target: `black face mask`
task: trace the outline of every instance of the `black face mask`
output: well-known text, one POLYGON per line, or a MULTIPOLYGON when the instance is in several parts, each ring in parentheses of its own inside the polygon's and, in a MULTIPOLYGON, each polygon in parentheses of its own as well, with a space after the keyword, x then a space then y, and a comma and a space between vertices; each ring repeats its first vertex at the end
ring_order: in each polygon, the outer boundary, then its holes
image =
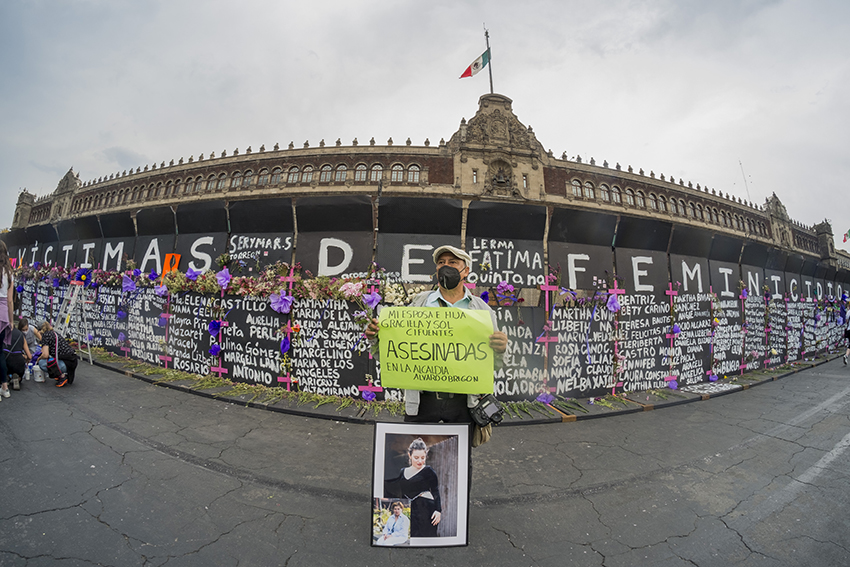
POLYGON ((445 289, 450 290, 455 289, 460 284, 461 278, 460 273, 456 268, 445 265, 440 268, 437 272, 438 280, 439 284, 445 289))

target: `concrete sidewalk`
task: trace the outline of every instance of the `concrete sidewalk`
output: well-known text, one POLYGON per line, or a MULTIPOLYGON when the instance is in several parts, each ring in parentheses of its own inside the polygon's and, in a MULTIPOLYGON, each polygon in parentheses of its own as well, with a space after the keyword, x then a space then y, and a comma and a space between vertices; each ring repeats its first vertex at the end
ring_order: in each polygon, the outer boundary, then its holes
MULTIPOLYGON (((661 412, 624 414, 617 418, 574 423, 496 428, 493 441, 473 451, 469 547, 445 549, 382 549, 369 547, 373 428, 366 424, 272 412, 161 387, 82 362, 72 388, 29 382, 0 404, 0 471, 9 482, 0 490, 0 566, 165 565, 429 565, 822 565, 845 561, 848 542, 822 543, 840 535, 802 534, 821 543, 798 543, 794 550, 766 548, 775 537, 722 526, 726 517, 772 479, 787 476, 789 459, 815 461, 847 431, 850 374, 839 359, 756 389, 704 403, 680 405, 661 412), (801 439, 786 447, 771 446, 784 435, 770 429, 787 421, 800 438, 809 419, 818 426, 811 455, 800 452, 801 439), (724 544, 726 551, 705 555, 705 547, 724 544), (803 550, 816 562, 799 561, 803 550)), ((839 477, 825 501, 814 502, 805 526, 781 524, 786 534, 826 522, 833 526, 846 502, 847 477, 839 477)))

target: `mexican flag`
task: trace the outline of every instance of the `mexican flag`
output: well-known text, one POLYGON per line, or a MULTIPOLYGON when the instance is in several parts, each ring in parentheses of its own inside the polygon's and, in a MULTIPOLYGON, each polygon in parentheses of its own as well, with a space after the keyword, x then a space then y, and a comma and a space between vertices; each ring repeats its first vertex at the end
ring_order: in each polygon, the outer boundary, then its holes
POLYGON ((843 242, 848 242, 846 241, 850 240, 850 230, 848 230, 847 233, 844 234, 843 238, 843 242))
POLYGON ((483 69, 488 63, 490 59, 490 53, 489 48, 467 68, 462 74, 459 78, 471 77, 473 76, 483 69))

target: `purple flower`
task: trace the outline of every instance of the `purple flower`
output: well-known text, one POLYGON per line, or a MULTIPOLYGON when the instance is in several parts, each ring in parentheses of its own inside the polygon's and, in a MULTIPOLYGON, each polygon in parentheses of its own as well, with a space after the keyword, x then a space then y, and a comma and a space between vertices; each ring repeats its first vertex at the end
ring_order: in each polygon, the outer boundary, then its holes
POLYGON ((58 288, 61 284, 60 279, 58 278, 53 278, 52 284, 54 288, 58 288))
POLYGON ((501 281, 497 286, 497 293, 504 295, 510 292, 514 292, 514 286, 510 284, 506 281, 501 281))
POLYGON ((130 277, 125 274, 122 278, 122 288, 123 292, 131 292, 136 290, 136 285, 134 281, 130 277))
POLYGON ((536 401, 549 405, 555 398, 553 395, 547 392, 543 392, 537 396, 536 401))
POLYGON ((678 324, 674 324, 671 329, 671 333, 675 335, 680 333, 682 331, 681 330, 678 324))
POLYGON ((17 285, 15 288, 16 292, 20 294, 21 293, 24 291, 24 287, 21 285, 17 285))
POLYGON ((231 279, 231 275, 229 272, 227 267, 225 266, 220 272, 216 273, 216 279, 221 289, 223 290, 227 289, 228 286, 231 279))
POLYGON ((621 307, 617 299, 616 294, 610 294, 606 307, 610 312, 615 313, 619 311, 621 307))
POLYGON ((118 319, 123 319, 127 317, 127 313, 124 311, 119 309, 116 314, 118 319))
POLYGON ((742 291, 742 298, 745 299, 748 297, 748 291, 745 287, 742 291))
POLYGON ((199 276, 201 275, 201 271, 196 271, 189 267, 186 272, 186 278, 192 281, 196 281, 199 276))
POLYGON ((155 287, 155 292, 158 296, 163 297, 167 296, 168 295, 168 291, 167 287, 163 284, 155 287))
POLYGON ((283 336, 285 337, 281 340, 280 347, 281 354, 285 354, 290 349, 291 343, 291 342, 288 336, 283 336))
POLYGON ((94 338, 92 334, 90 333, 88 334, 87 335, 87 341, 89 342, 93 341, 94 338))
POLYGON ((75 279, 77 281, 83 282, 84 286, 88 287, 91 283, 91 269, 80 269, 76 272, 75 279))
POLYGON ((373 291, 368 294, 362 296, 365 303, 370 309, 374 310, 380 302, 382 298, 377 292, 373 291))
POLYGON ((37 261, 33 263, 33 269, 38 270, 41 265, 41 262, 37 261))
POLYGON ((674 390, 678 389, 678 384, 676 380, 671 380, 668 384, 668 388, 674 390))
POLYGON ((367 390, 368 391, 363 391, 361 395, 363 399, 370 402, 374 400, 376 397, 375 393, 367 390))
POLYGON ((818 321, 818 323, 821 319, 821 315, 818 311, 815 315, 815 321, 818 321))
POLYGON ((270 299, 272 311, 273 310, 279 313, 286 314, 290 312, 294 299, 291 295, 285 295, 281 294, 271 294, 270 299))
POLYGON ((221 322, 217 320, 214 320, 209 322, 208 328, 208 332, 213 336, 217 335, 219 333, 221 326, 221 322))
POLYGON ((483 292, 482 292, 480 296, 482 300, 486 303, 489 303, 489 292, 485 291, 483 292))
POLYGON ((167 324, 167 317, 163 316, 165 315, 160 315, 159 319, 158 320, 158 326, 163 327, 165 327, 167 324))
POLYGON ((124 332, 120 332, 118 337, 118 341, 121 343, 125 342, 126 340, 126 336, 124 332))
POLYGON ((133 272, 132 271, 134 277, 137 277, 141 275, 141 270, 139 269, 134 269, 133 272))
POLYGON ((837 325, 839 326, 843 326, 844 324, 844 319, 840 316, 838 316, 836 320, 837 325))
POLYGON ((715 374, 713 374, 709 376, 709 380, 710 382, 714 382, 718 380, 718 376, 715 374))
POLYGON ((152 268, 150 273, 149 273, 148 277, 150 281, 154 281, 159 277, 155 270, 155 269, 152 268))
POLYGON ((221 347, 217 344, 213 344, 208 351, 210 355, 214 356, 214 357, 219 355, 221 351, 221 347))

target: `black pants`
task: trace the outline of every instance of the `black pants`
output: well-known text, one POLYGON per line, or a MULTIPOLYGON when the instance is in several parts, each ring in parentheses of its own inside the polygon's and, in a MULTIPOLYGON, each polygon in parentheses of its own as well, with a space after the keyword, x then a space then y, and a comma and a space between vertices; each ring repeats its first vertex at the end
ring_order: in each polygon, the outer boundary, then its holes
POLYGON ((66 376, 69 384, 73 383, 75 375, 75 371, 78 364, 78 358, 75 356, 71 358, 62 358, 61 360, 65 363, 67 370, 66 376))
POLYGON ((450 423, 472 423, 467 404, 467 394, 456 394, 452 397, 447 393, 422 392, 420 394, 420 402, 418 414, 414 416, 405 415, 404 421, 418 423, 437 423, 441 422, 450 423))

